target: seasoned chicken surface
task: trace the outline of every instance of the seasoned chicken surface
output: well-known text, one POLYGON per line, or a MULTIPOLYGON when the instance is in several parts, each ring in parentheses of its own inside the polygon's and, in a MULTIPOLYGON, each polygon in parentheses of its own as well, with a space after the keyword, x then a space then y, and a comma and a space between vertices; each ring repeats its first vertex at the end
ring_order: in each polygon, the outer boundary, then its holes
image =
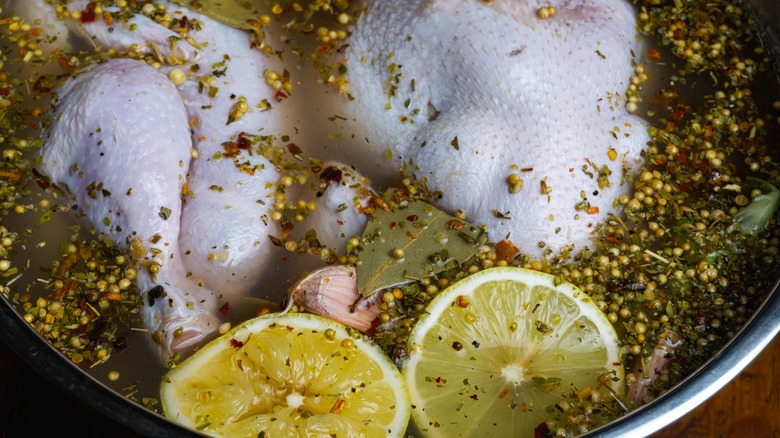
MULTIPOLYGON (((189 41, 172 40, 173 32, 139 14, 122 24, 109 25, 101 20, 85 23, 69 20, 56 23, 61 36, 75 39, 88 37, 93 44, 121 51, 147 51, 156 48, 179 65, 162 67, 159 71, 138 60, 111 59, 68 80, 58 91, 59 97, 42 153, 43 170, 56 183, 68 186, 90 221, 127 248, 137 239, 149 249, 161 272, 139 282, 139 289, 151 298, 160 292, 152 287, 163 286, 165 306, 158 305, 151 309, 147 324, 163 333, 168 351, 182 350, 192 346, 218 327, 217 308, 223 311, 276 274, 286 253, 271 241, 282 234, 278 220, 271 220, 278 185, 283 184, 279 167, 259 151, 293 130, 299 121, 264 78, 267 72, 283 72, 281 60, 252 46, 249 34, 223 25, 194 12, 169 5, 169 13, 176 14, 184 25, 192 25, 189 41), (181 327, 185 336, 172 334, 181 327)), ((322 243, 342 248, 347 238, 361 232, 366 218, 350 207, 357 196, 357 188, 365 185, 360 176, 345 168, 343 181, 323 183, 311 218, 298 227, 320 229, 322 243)), ((83 10, 88 2, 74 1, 67 6, 73 10, 83 10)))
POLYGON ((214 316, 217 302, 215 294, 189 278, 179 245, 182 188, 190 165, 191 141, 186 110, 174 86, 165 75, 144 63, 134 60, 116 59, 97 66, 67 82, 59 91, 60 99, 55 102, 52 126, 46 134, 46 146, 42 152, 43 170, 51 179, 71 190, 90 223, 102 233, 112 236, 118 244, 146 254, 145 263, 154 265, 158 271, 154 276, 151 269, 139 269, 137 281, 140 290, 148 291, 147 306, 143 307, 146 325, 160 333, 170 350, 187 349, 218 328, 219 324, 214 316), (175 339, 173 333, 182 330, 175 339))
POLYGON ((405 1, 367 1, 367 11, 351 36, 344 56, 353 100, 345 101, 341 110, 348 115, 347 132, 360 139, 376 164, 363 172, 372 176, 390 178, 403 165, 419 178, 427 178, 429 188, 443 192, 439 205, 449 211, 463 210, 473 224, 486 224, 493 240, 508 238, 523 252, 540 258, 548 248, 555 252, 567 247, 578 251, 590 245, 594 228, 616 210, 612 201, 631 190, 623 181, 623 170, 634 170, 649 139, 642 119, 626 112, 624 94, 632 73, 633 56, 642 52, 636 37, 634 12, 625 0, 482 1, 405 1), (391 163, 385 158, 389 150, 392 155, 391 163))
MULTIPOLYGON (((622 0, 526 2, 441 1, 366 2, 366 13, 356 25, 343 54, 353 100, 322 94, 336 112, 348 115, 336 148, 320 151, 325 159, 364 156, 357 169, 385 184, 397 178, 402 167, 441 192, 439 206, 451 212, 462 209, 471 223, 486 224, 493 240, 509 239, 525 253, 539 258, 568 248, 576 252, 592 244, 593 230, 616 210, 612 201, 630 190, 622 175, 635 169, 648 138, 642 119, 627 113, 622 95, 632 74, 632 57, 639 52, 632 8, 622 0), (548 6, 546 19, 539 11, 548 6)), ((281 99, 268 74, 297 69, 295 61, 252 46, 249 34, 163 1, 191 38, 185 39, 140 13, 122 23, 55 21, 50 30, 71 44, 92 45, 135 54, 154 53, 170 62, 155 69, 136 59, 110 59, 73 76, 61 88, 42 154, 44 171, 57 183, 68 186, 92 224, 127 248, 142 249, 158 271, 139 270, 139 288, 153 304, 147 313, 147 325, 162 332, 168 352, 187 349, 213 332, 219 323, 217 310, 251 292, 262 279, 275 276, 284 253, 271 240, 285 233, 275 219, 277 187, 286 185, 283 169, 260 152, 264 146, 322 124, 303 111, 312 95, 281 99)), ((292 234, 314 229, 323 245, 342 249, 347 238, 361 233, 366 219, 353 205, 364 204, 367 182, 351 167, 333 161, 322 166, 337 169, 339 180, 312 182, 316 195, 289 186, 290 199, 309 197, 317 206, 292 234)), ((68 3, 69 10, 82 11, 89 2, 81 0, 68 3)))

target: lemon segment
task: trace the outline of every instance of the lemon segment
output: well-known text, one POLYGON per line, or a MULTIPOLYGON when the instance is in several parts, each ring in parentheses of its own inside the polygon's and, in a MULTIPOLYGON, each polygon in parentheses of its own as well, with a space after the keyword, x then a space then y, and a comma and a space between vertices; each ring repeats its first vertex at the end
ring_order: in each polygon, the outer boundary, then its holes
POLYGON ((165 416, 185 426, 213 436, 243 437, 378 436, 402 436, 409 422, 410 404, 404 381, 398 369, 378 347, 363 339, 353 339, 342 325, 314 315, 304 314, 288 314, 281 316, 264 316, 247 321, 205 346, 168 373, 161 384, 161 401, 165 416))
POLYGON ((409 359, 402 368, 413 404, 412 417, 418 431, 427 436, 534 436, 534 428, 551 416, 549 411, 570 392, 605 390, 605 384, 616 394, 622 393, 624 372, 620 359, 618 337, 611 324, 589 296, 569 283, 556 284, 553 276, 525 269, 504 267, 484 270, 451 285, 428 305, 426 314, 412 331, 409 342, 409 359))

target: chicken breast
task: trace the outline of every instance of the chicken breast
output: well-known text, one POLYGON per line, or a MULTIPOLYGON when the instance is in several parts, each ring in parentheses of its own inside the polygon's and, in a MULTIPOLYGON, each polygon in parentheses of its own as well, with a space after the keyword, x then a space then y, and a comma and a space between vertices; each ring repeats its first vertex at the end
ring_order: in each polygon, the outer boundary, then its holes
POLYGON ((624 180, 624 171, 630 172, 642 161, 641 152, 649 140, 643 119, 626 112, 623 96, 633 73, 633 56, 641 51, 636 35, 634 11, 626 0, 568 0, 508 2, 420 1, 367 2, 367 12, 356 26, 344 54, 352 100, 344 99, 341 110, 347 115, 346 136, 367 140, 361 146, 375 164, 360 170, 379 179, 391 179, 402 165, 419 179, 426 178, 430 190, 441 191, 440 207, 450 211, 463 210, 472 223, 486 224, 493 240, 510 239, 522 252, 538 258, 568 249, 575 253, 592 244, 593 230, 611 214, 618 213, 612 202, 632 189, 624 180))

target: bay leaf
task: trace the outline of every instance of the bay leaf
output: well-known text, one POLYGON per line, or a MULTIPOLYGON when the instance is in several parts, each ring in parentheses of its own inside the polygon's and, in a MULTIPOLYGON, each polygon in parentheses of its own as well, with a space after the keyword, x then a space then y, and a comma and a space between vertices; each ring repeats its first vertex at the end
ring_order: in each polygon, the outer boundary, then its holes
POLYGON ((262 0, 170 0, 174 3, 200 13, 226 25, 235 28, 254 31, 258 30, 257 26, 252 24, 253 18, 256 19, 264 14, 268 15, 267 8, 262 0), (260 12, 264 10, 267 12, 260 12))
POLYGON ((390 211, 379 211, 373 215, 367 224, 361 239, 356 266, 358 290, 363 297, 369 297, 378 290, 398 286, 456 267, 475 255, 488 238, 487 234, 483 229, 464 222, 423 201, 410 201, 406 206, 390 211))

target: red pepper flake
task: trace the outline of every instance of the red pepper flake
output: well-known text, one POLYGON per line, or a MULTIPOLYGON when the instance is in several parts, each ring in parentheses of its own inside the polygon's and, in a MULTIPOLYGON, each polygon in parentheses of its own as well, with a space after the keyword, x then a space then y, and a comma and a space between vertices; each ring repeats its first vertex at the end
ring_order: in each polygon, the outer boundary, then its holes
POLYGON ((460 295, 456 297, 455 303, 461 308, 467 308, 471 305, 469 301, 465 296, 461 295, 460 295))
POLYGON ((71 65, 68 59, 64 57, 59 57, 58 56, 57 61, 59 67, 65 70, 69 70, 75 68, 75 67, 71 65))
POLYGON ((243 371, 242 360, 243 359, 238 359, 236 362, 237 367, 242 371, 243 371))
POLYGON ((419 218, 419 216, 415 215, 410 215, 406 217, 406 220, 410 222, 414 222, 418 220, 419 218))
POLYGON ((600 212, 599 207, 595 206, 591 206, 593 207, 590 207, 585 211, 589 214, 595 214, 600 212))
POLYGON ((433 426, 437 428, 441 426, 441 425, 438 421, 434 421, 433 426))
POLYGON ((389 228, 390 230, 394 230, 396 228, 397 224, 397 223, 393 221, 389 224, 389 228))
POLYGON ((648 52, 648 56, 651 61, 657 61, 661 59, 661 53, 659 50, 655 49, 649 49, 648 52))
POLYGON ((519 249, 513 245, 511 241, 507 240, 500 240, 496 245, 496 255, 499 260, 510 261, 514 258, 517 253, 519 253, 519 249))
POLYGON ((239 148, 237 143, 233 142, 227 142, 223 144, 224 153, 223 156, 230 158, 234 158, 238 156, 239 154, 239 148))
POLYGON ((288 97, 285 93, 281 91, 277 91, 274 96, 274 99, 278 102, 280 102, 288 97))
POLYGON ((285 240, 289 238, 291 233, 294 229, 294 224, 289 222, 285 222, 281 224, 282 231, 282 235, 285 240))
POLYGON ((456 231, 463 229, 464 223, 458 220, 454 219, 449 221, 448 221, 447 225, 448 229, 456 231))
POLYGON ((0 89, 0 96, 7 96, 9 94, 9 90, 7 89, 0 89))
POLYGON ((236 147, 241 150, 247 150, 251 149, 252 143, 245 135, 243 132, 239 134, 236 147))
POLYGON ((319 178, 329 183, 332 182, 341 182, 343 177, 343 173, 340 169, 331 166, 323 170, 319 178))
POLYGON ((546 423, 547 422, 543 422, 541 423, 535 427, 534 432, 534 438, 545 438, 551 436, 552 436, 552 434, 549 428, 546 423))
POLYGON ((230 341, 229 340, 231 346, 237 349, 243 347, 244 343, 235 339, 236 338, 231 338, 230 341))
POLYGON ((81 11, 80 18, 81 23, 91 23, 96 21, 96 17, 95 10, 96 2, 93 2, 88 3, 83 11, 81 11))
POLYGON ((477 399, 478 401, 478 397, 477 394, 473 394, 468 398, 470 398, 476 401, 477 399))
POLYGON ((328 55, 332 52, 334 47, 330 44, 325 44, 327 45, 322 45, 317 48, 317 51, 324 55, 328 55))
POLYGON ((679 121, 685 115, 685 111, 681 109, 677 109, 672 112, 670 116, 673 121, 679 121))
POLYGON ((225 302, 219 309, 219 311, 223 316, 227 315, 227 314, 229 310, 229 302, 225 302))

